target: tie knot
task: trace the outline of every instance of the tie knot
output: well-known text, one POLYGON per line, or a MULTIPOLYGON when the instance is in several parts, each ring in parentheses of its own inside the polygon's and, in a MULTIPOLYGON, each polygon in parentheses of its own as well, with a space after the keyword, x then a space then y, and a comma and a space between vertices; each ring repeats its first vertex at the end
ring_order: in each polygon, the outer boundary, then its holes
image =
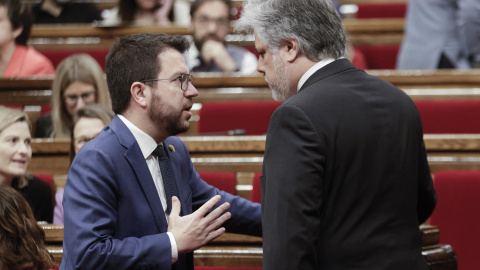
POLYGON ((154 152, 160 160, 161 159, 165 159, 166 157, 166 153, 164 149, 163 145, 158 145, 154 151, 154 152))

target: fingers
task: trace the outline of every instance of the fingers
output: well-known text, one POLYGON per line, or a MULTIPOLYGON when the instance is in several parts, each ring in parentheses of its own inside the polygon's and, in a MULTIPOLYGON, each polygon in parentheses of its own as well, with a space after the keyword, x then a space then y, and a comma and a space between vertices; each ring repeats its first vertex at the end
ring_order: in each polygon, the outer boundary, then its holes
MULTIPOLYGON (((217 195, 213 197, 200 207, 195 213, 203 217, 221 200, 221 196, 219 195, 217 195)), ((173 205, 172 206, 173 208, 173 205)))
MULTIPOLYGON (((217 219, 226 211, 230 208, 230 204, 227 202, 225 202, 210 213, 207 216, 206 215, 204 220, 209 224, 216 220, 217 219)), ((216 228, 220 226, 222 224, 219 224, 216 228)))
POLYGON ((206 228, 206 231, 210 232, 213 231, 218 228, 229 219, 231 218, 231 213, 229 212, 227 212, 211 222, 210 222, 206 228))
POLYGON ((172 196, 172 207, 171 211, 170 216, 174 215, 179 216, 181 208, 181 204, 179 200, 176 196, 172 196))
POLYGON ((218 229, 209 233, 206 238, 207 243, 212 241, 222 235, 226 231, 224 227, 222 227, 218 229))

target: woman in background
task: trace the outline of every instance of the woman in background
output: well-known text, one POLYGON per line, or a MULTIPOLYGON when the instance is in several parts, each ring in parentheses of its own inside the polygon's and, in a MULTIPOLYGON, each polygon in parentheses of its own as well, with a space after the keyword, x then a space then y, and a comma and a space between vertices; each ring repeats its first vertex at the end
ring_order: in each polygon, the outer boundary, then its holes
POLYGON ((39 179, 26 173, 29 162, 32 156, 30 123, 26 114, 21 111, 0 106, 0 185, 11 186, 23 195, 32 209, 35 217, 39 221, 45 221, 51 224, 53 216, 52 197, 50 186, 39 179))
POLYGON ((27 202, 18 192, 11 187, 0 185, 0 269, 22 269, 43 270, 48 269, 54 265, 52 257, 48 252, 44 243, 45 233, 37 223, 27 202))
POLYGON ((32 8, 35 16, 35 24, 44 24, 87 23, 91 23, 97 20, 101 20, 100 10, 98 8, 95 4, 87 2, 80 2, 69 0, 43 0, 32 8))
POLYGON ((51 137, 56 138, 70 138, 73 125, 73 117, 79 109, 85 106, 85 104, 96 103, 110 107, 110 99, 108 89, 103 71, 97 62, 89 54, 77 54, 69 56, 58 65, 55 77, 52 86, 52 112, 38 119, 36 125, 35 138, 51 137))
POLYGON ((30 7, 23 4, 23 0, 0 0, 0 77, 25 77, 35 75, 55 74, 55 70, 53 64, 43 55, 31 47, 26 45, 30 34, 33 20, 33 16, 30 7))
MULTIPOLYGON (((89 104, 78 111, 74 118, 74 125, 72 133, 71 146, 71 150, 72 162, 75 155, 83 145, 97 136, 105 126, 109 125, 114 115, 112 110, 104 106, 96 104, 89 104)), ((62 203, 64 190, 60 189, 56 191, 55 197, 56 203, 54 211, 54 224, 63 224, 63 207, 62 203)))
POLYGON ((104 19, 103 22, 107 25, 114 25, 122 23, 131 23, 139 25, 160 24, 170 24, 173 20, 173 0, 119 0, 118 6, 110 10, 105 10, 102 15, 104 19))

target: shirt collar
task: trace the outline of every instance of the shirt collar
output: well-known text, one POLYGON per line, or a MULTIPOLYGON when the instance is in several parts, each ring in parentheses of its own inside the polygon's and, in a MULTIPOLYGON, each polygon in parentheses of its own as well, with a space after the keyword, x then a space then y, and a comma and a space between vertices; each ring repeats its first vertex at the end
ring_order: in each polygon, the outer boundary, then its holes
POLYGON ((153 138, 144 132, 132 123, 126 118, 119 114, 118 115, 118 116, 127 127, 133 135, 135 138, 145 159, 150 156, 157 146, 157 144, 153 138))
POLYGON ((317 71, 323 67, 336 60, 333 58, 327 58, 323 60, 322 60, 319 62, 318 62, 304 73, 304 74, 300 79, 297 85, 297 92, 298 92, 306 81, 317 71))

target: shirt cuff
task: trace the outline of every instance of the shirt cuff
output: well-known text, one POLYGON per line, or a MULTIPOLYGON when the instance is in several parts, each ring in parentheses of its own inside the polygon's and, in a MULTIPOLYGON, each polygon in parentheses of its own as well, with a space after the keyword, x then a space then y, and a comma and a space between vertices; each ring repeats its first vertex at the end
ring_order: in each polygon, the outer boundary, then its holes
POLYGON ((167 234, 169 237, 171 245, 171 264, 174 264, 178 259, 178 250, 175 239, 172 233, 171 232, 167 232, 167 234))

